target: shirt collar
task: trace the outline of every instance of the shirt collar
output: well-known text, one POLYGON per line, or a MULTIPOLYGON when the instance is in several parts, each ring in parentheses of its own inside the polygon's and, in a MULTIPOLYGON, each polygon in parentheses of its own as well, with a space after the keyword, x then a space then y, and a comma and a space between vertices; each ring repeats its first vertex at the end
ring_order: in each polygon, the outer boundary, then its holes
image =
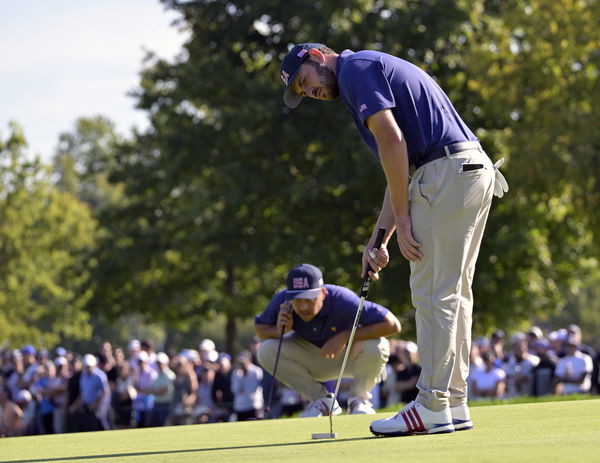
POLYGON ((345 61, 350 55, 354 54, 354 52, 348 49, 343 51, 339 54, 336 64, 336 76, 340 77, 339 76, 341 71, 341 69, 345 61))

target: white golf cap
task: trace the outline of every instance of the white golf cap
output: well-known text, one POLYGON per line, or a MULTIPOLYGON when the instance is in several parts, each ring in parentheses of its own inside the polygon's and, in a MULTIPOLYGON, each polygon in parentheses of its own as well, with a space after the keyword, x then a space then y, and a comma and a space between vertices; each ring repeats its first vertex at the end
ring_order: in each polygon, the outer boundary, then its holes
POLYGON ((202 340, 199 345, 199 350, 202 351, 212 351, 216 350, 216 348, 215 344, 212 340, 207 338, 202 340))
POLYGON ((404 347, 409 353, 416 353, 418 352, 418 348, 416 343, 412 341, 406 341, 404 347))
POLYGON ((93 367, 97 365, 97 360, 95 356, 91 354, 85 354, 82 360, 83 365, 87 367, 93 367))
POLYGON ((25 402, 29 402, 32 400, 32 396, 30 392, 26 389, 22 389, 17 392, 17 393, 15 397, 15 401, 20 403, 25 402))
POLYGON ((157 355, 156 359, 157 363, 164 364, 168 364, 169 362, 169 358, 167 354, 163 352, 159 352, 157 355))
POLYGON ((136 339, 134 339, 130 341, 128 345, 128 350, 138 350, 141 348, 140 341, 136 339))

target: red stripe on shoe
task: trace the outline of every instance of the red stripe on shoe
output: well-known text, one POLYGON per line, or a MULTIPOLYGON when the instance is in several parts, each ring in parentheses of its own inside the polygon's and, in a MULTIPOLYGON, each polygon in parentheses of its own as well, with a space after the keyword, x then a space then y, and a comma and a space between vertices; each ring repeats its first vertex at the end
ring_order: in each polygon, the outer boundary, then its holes
POLYGON ((411 410, 413 414, 418 425, 417 424, 418 431, 425 431, 425 428, 419 414, 416 409, 416 408, 412 407, 411 410))
POLYGON ((407 426, 407 430, 410 432, 412 432, 413 428, 413 424, 412 423, 409 419, 409 415, 405 412, 403 411, 401 414, 404 419, 407 426))

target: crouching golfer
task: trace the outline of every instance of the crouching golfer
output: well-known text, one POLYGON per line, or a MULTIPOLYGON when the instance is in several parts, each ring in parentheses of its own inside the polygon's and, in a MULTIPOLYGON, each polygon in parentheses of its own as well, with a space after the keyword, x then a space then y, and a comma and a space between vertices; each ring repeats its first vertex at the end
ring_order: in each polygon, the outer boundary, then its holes
MULTIPOLYGON (((287 289, 276 294, 265 310, 255 318, 255 331, 263 341, 257 353, 259 362, 268 372, 273 373, 280 336, 284 332, 276 374, 277 379, 311 401, 300 417, 312 417, 328 415, 334 398, 321 383, 338 378, 344 355, 344 349, 348 341, 360 299, 356 294, 347 288, 323 283, 322 272, 311 264, 302 264, 290 270, 287 279, 287 289)), ((383 377, 390 349, 389 342, 385 337, 399 333, 401 328, 399 320, 387 309, 370 301, 365 301, 344 375, 353 377, 347 411, 352 414, 374 414, 370 391, 383 377)), ((339 414, 343 411, 336 402, 333 408, 333 415, 339 414)))

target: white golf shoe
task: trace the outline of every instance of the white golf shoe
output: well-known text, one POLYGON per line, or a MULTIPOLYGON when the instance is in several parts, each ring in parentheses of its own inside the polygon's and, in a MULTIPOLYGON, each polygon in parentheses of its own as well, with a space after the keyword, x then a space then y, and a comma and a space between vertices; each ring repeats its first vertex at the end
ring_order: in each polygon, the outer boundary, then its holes
POLYGON ((454 426, 455 431, 459 431, 468 430, 473 428, 473 423, 471 420, 470 411, 468 406, 466 403, 450 408, 452 418, 452 422, 454 426))
POLYGON ((329 412, 331 408, 332 403, 334 402, 333 410, 332 411, 332 415, 338 415, 342 413, 342 410, 338 403, 334 398, 333 393, 329 393, 324 397, 318 399, 308 404, 304 411, 298 416, 303 417, 312 417, 329 416, 329 412))
POLYGON ((369 400, 365 400, 359 397, 351 397, 348 401, 348 414, 376 414, 372 404, 369 400))
POLYGON ((454 427, 452 423, 452 417, 449 408, 439 412, 432 411, 420 404, 413 401, 408 404, 394 416, 389 418, 373 421, 370 426, 370 429, 373 434, 380 436, 400 436, 420 434, 426 434, 447 433, 454 432, 454 427))

